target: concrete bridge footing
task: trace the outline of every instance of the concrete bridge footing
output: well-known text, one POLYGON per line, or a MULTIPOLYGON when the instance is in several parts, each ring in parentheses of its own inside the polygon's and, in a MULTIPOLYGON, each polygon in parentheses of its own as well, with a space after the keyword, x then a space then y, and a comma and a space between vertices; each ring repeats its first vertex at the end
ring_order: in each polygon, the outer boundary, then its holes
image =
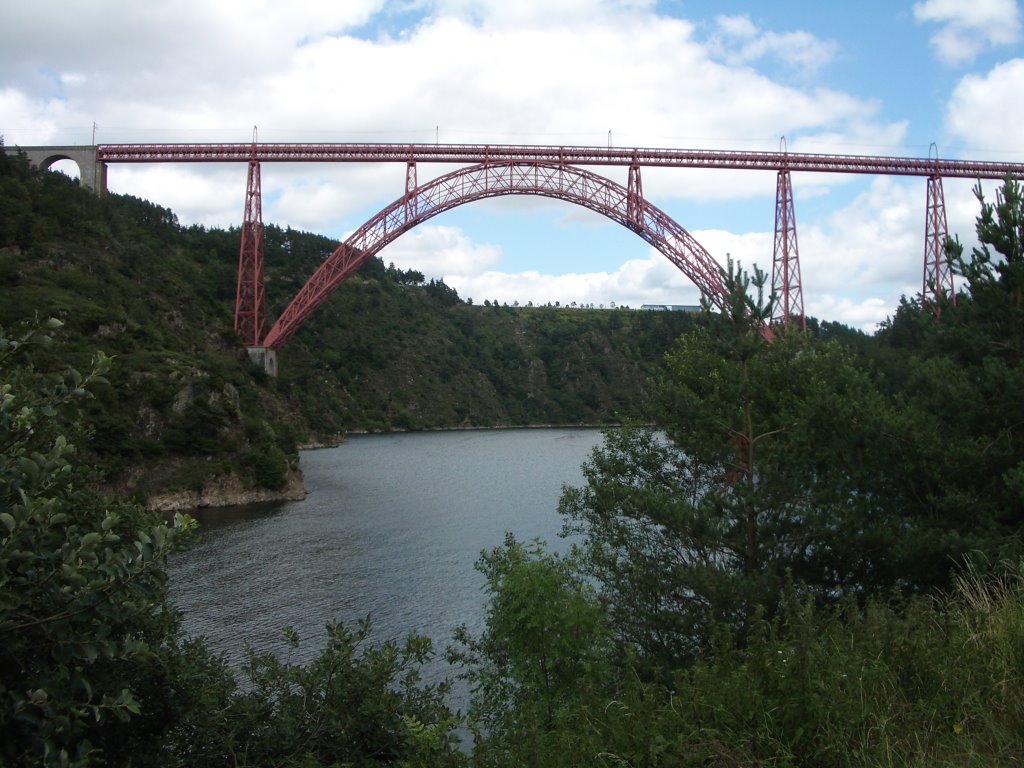
POLYGON ((277 378, 277 365, 276 350, 269 347, 246 347, 247 351, 252 362, 265 371, 269 376, 277 378))

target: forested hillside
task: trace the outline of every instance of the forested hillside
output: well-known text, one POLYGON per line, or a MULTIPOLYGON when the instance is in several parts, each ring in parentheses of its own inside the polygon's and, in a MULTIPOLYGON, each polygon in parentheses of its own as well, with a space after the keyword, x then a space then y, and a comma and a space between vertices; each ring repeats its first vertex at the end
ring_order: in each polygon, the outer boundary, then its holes
MULTIPOLYGON (((168 490, 196 490, 229 476, 246 487, 283 487, 300 444, 337 441, 345 432, 551 424, 604 424, 639 415, 646 384, 673 339, 693 321, 681 313, 471 305, 445 284, 371 260, 324 305, 280 353, 280 378, 271 380, 251 365, 232 329, 239 232, 180 226, 173 212, 130 196, 95 197, 61 174, 35 172, 16 154, 8 151, 0 162, 0 325, 8 328, 25 319, 55 317, 65 324, 52 349, 35 364, 84 366, 97 350, 113 357, 111 385, 99 388, 85 415, 94 433, 88 444, 110 484, 141 496, 168 490)), ((267 301, 272 314, 281 311, 336 243, 322 236, 269 226, 265 230, 267 301)))
POLYGON ((931 305, 907 298, 875 337, 826 339, 777 332, 769 342, 760 331, 771 307, 759 299, 765 276, 731 268, 724 276, 731 298, 728 309, 680 336, 668 354, 665 373, 652 385, 651 415, 658 428, 612 429, 584 467, 585 483, 563 491, 560 507, 566 529, 580 542, 564 557, 512 538, 479 559, 490 593, 487 628, 477 637, 464 632, 454 657, 465 664, 477 689, 469 719, 476 732, 474 765, 612 766, 1010 766, 1024 760, 1024 202, 1020 185, 1009 179, 992 201, 977 188, 979 248, 966 255, 957 241, 948 242, 947 255, 961 283, 958 295, 931 305))
MULTIPOLYGON (((287 345, 282 380, 274 381, 248 364, 229 327, 235 244, 231 233, 179 228, 169 212, 127 197, 97 200, 56 175, 35 174, 9 156, 0 167, 3 306, 0 322, 0 762, 14 766, 466 766, 661 767, 1020 766, 1024 747, 1024 194, 1010 179, 990 202, 979 191, 978 250, 946 246, 961 292, 931 307, 907 298, 874 337, 812 322, 812 333, 765 332, 764 275, 728 265, 726 310, 697 316, 468 306, 443 285, 373 263, 287 345), (165 555, 183 544, 194 521, 179 515, 171 525, 129 500, 96 493, 92 462, 110 475, 127 465, 161 468, 164 483, 203 481, 203 472, 246 473, 251 484, 273 483, 318 418, 327 434, 346 429, 610 419, 618 409, 644 421, 610 428, 583 468, 582 484, 564 489, 558 509, 574 544, 562 554, 510 537, 478 560, 488 591, 483 630, 459 630, 446 656, 471 685, 470 711, 454 714, 443 701, 447 685, 423 685, 418 665, 437 651, 414 633, 402 644, 374 644, 368 627, 327 626, 321 653, 307 666, 256 653, 238 670, 183 633, 166 596, 165 555), (472 745, 454 739, 460 724, 473 733, 472 745)), ((311 236, 271 229, 268 253, 274 312, 302 279, 287 265, 315 264, 331 243, 311 236)))

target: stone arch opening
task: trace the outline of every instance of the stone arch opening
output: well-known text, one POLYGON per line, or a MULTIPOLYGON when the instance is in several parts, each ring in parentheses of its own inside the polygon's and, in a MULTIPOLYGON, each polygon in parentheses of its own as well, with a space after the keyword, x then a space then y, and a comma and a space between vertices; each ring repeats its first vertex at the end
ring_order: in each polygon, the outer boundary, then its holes
POLYGON ((82 186, 93 191, 102 196, 107 192, 106 178, 107 167, 105 162, 97 160, 96 147, 83 145, 69 145, 64 146, 18 147, 19 151, 24 152, 30 163, 37 168, 62 172, 73 178, 77 178, 82 186))
POLYGON ((65 155, 54 155, 44 160, 40 167, 44 170, 62 173, 70 178, 81 181, 82 173, 79 164, 72 158, 65 155))

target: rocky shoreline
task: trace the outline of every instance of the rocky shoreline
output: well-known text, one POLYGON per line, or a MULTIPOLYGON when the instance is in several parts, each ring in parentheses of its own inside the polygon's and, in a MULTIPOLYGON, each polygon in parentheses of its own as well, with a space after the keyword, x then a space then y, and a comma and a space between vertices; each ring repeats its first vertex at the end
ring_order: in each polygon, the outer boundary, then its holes
MULTIPOLYGON (((231 474, 218 475, 208 479, 200 490, 181 490, 153 493, 146 498, 147 510, 160 513, 185 512, 198 509, 230 507, 263 502, 297 501, 305 499, 311 493, 305 486, 302 470, 297 465, 288 468, 286 484, 280 489, 272 489, 245 487, 237 475, 231 474)), ((531 429, 560 428, 605 428, 608 424, 581 424, 541 424, 484 426, 466 425, 415 431, 430 432, 531 429)), ((299 451, 314 450, 336 447, 345 442, 347 435, 386 434, 382 432, 354 430, 344 434, 334 435, 324 439, 309 441, 299 446, 299 451)), ((133 483, 129 483, 126 487, 118 490, 131 492, 133 483)), ((406 430, 395 429, 388 432, 400 433, 406 430)))
POLYGON ((176 512, 185 512, 197 509, 236 506, 255 503, 278 501, 295 501, 305 499, 310 492, 305 488, 303 472, 297 468, 289 468, 285 485, 281 489, 245 488, 238 477, 234 475, 219 475, 209 479, 200 490, 184 490, 155 494, 147 497, 146 506, 148 510, 159 513, 176 512))

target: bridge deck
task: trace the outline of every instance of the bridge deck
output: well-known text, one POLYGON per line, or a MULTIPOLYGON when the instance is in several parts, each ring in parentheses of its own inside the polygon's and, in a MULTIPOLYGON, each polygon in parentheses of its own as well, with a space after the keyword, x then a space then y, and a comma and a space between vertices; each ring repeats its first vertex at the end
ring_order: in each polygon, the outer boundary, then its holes
POLYGON ((1012 163, 945 159, 771 152, 521 145, 426 144, 390 144, 239 143, 235 144, 103 144, 96 147, 96 160, 107 163, 203 162, 247 162, 254 158, 261 162, 401 162, 467 164, 517 162, 585 166, 632 166, 790 171, 984 179, 1024 178, 1024 163, 1012 163))

